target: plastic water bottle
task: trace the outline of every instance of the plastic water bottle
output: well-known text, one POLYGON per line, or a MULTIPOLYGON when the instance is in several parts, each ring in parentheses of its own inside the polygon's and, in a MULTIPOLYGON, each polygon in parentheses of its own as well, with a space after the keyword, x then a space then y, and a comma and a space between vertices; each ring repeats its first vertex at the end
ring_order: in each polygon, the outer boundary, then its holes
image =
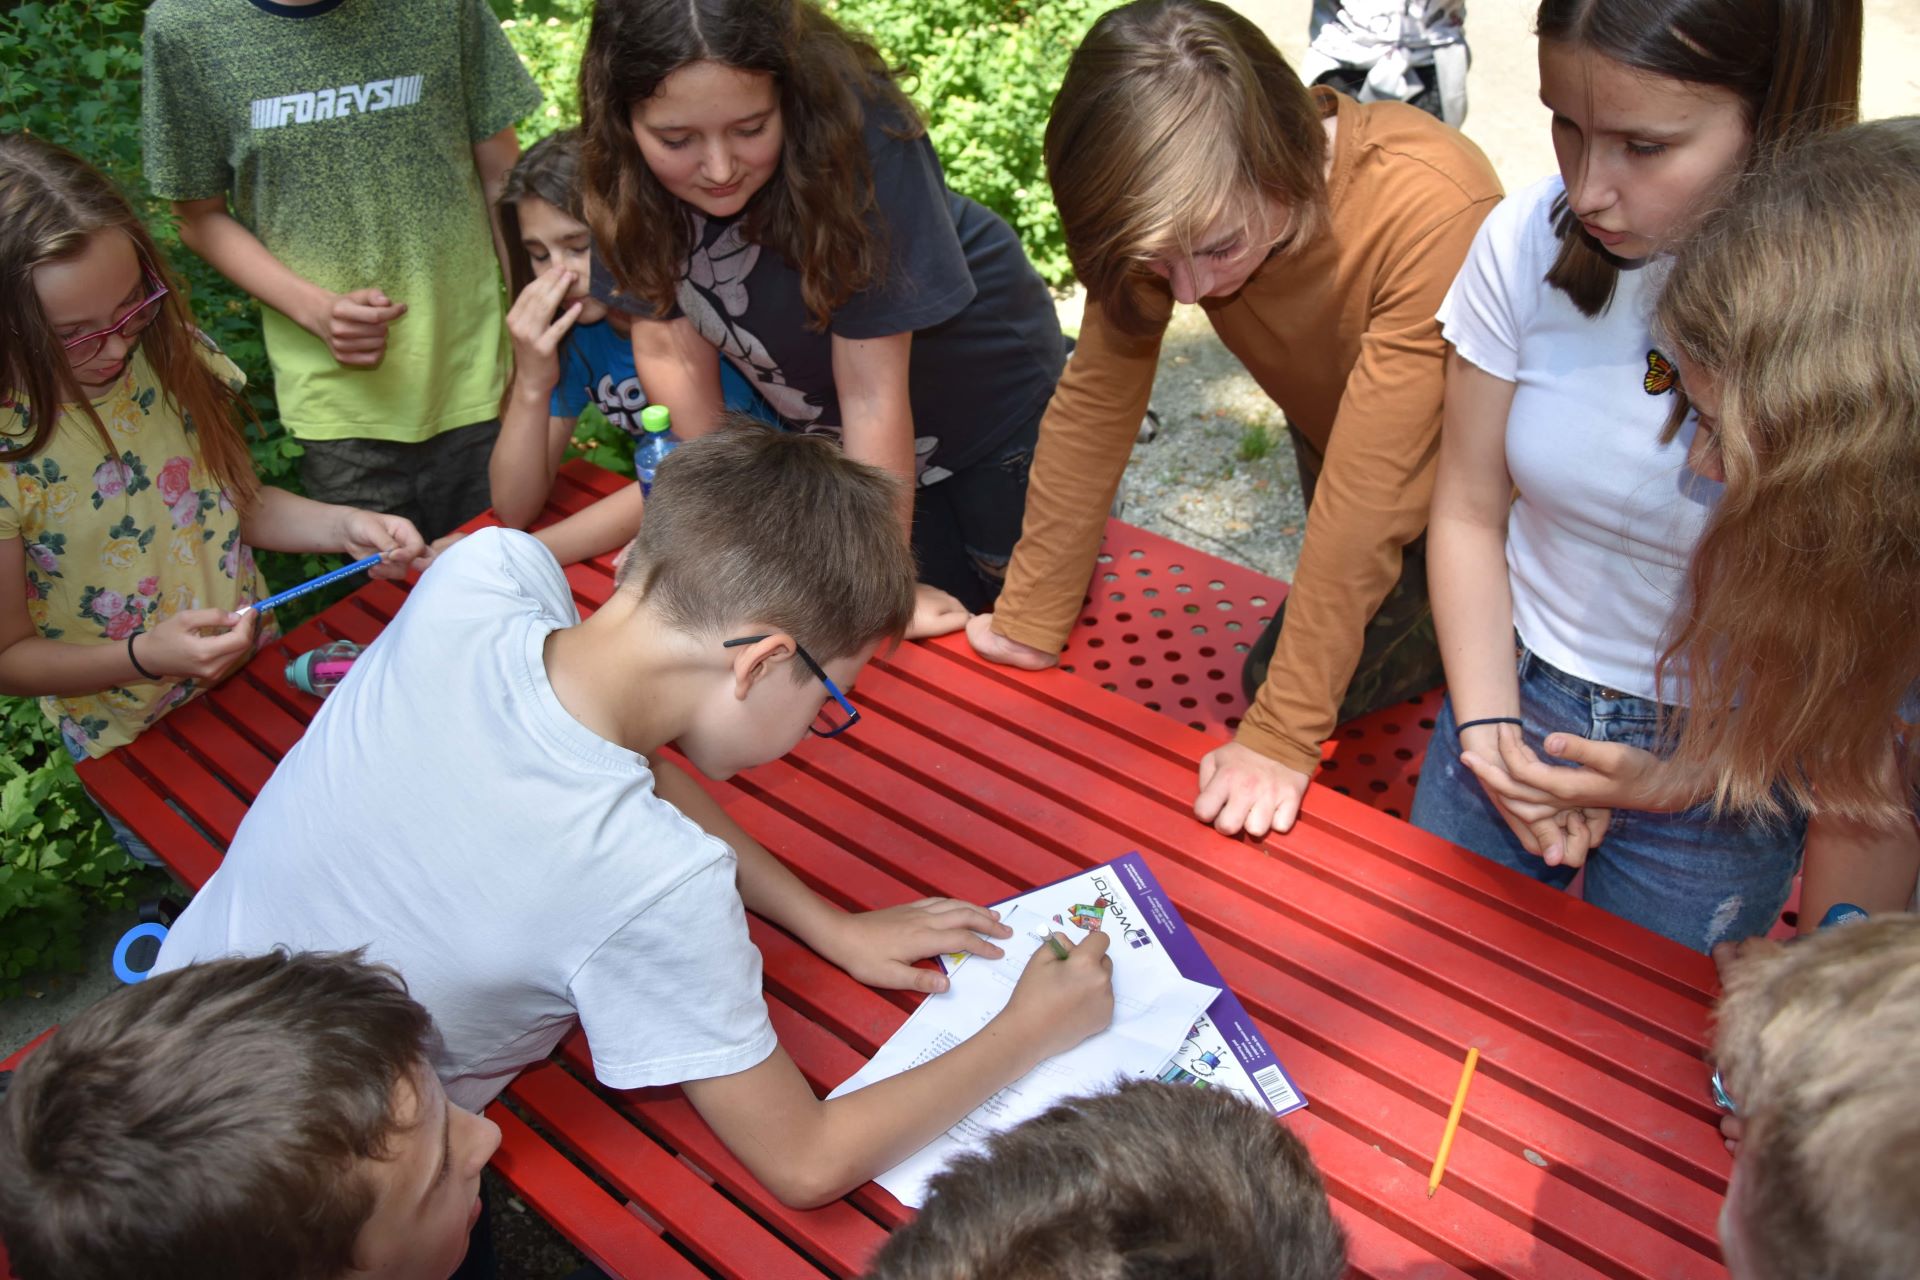
POLYGON ((298 691, 323 698, 343 680, 355 660, 363 650, 363 646, 351 641, 338 640, 296 656, 285 668, 285 678, 288 684, 298 691))
POLYGON ((650 404, 641 412, 641 424, 646 435, 635 453, 635 465, 643 495, 649 495, 658 467, 679 442, 670 435, 669 409, 662 404, 650 404))

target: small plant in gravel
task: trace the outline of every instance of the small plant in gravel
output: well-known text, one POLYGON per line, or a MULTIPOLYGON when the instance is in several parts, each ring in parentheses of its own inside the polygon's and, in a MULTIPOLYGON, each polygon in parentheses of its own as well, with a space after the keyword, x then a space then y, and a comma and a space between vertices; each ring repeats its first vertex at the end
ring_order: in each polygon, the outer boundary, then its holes
POLYGON ((1251 463, 1268 457, 1273 451, 1275 440, 1272 428, 1264 422, 1255 422, 1244 426, 1237 450, 1237 456, 1241 461, 1251 463))

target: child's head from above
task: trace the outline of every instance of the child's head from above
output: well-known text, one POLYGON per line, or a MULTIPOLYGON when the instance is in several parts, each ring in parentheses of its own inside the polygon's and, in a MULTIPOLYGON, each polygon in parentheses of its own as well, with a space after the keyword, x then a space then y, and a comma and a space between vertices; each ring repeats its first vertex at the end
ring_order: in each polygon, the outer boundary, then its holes
POLYGON ((18 1071, 0 1109, 0 1229, 21 1280, 93 1280, 136 1272, 156 1278, 214 1276, 279 1280, 332 1280, 361 1274, 403 1280, 443 1280, 460 1262, 477 1208, 478 1179, 500 1136, 491 1122, 449 1106, 427 1059, 434 1035, 431 1020, 391 972, 348 954, 275 954, 194 965, 116 992, 59 1029, 18 1071))
POLYGON ((1740 170, 1749 155, 1808 133, 1849 124, 1857 115, 1861 29, 1861 0, 1542 0, 1537 13, 1541 98, 1551 113, 1554 146, 1568 195, 1557 227, 1564 247, 1548 278, 1588 314, 1598 314, 1611 298, 1619 262, 1644 259, 1682 231, 1716 188, 1740 170))
POLYGON ((1236 293, 1277 246, 1304 246, 1325 223, 1328 138, 1319 110, 1309 92, 1260 29, 1230 8, 1208 0, 1138 0, 1101 16, 1075 52, 1051 112, 1045 139, 1046 164, 1074 267, 1091 294, 1123 327, 1138 328, 1143 320, 1131 292, 1144 271, 1166 278, 1177 301, 1189 302, 1236 293))
POLYGON ((744 212, 747 239, 770 246, 799 267, 808 311, 822 328, 833 309, 878 278, 881 252, 865 225, 874 193, 862 131, 866 102, 887 108, 901 136, 916 136, 919 119, 873 45, 846 32, 809 0, 599 0, 582 63, 582 154, 587 212, 612 275, 626 292, 665 308, 691 246, 688 213, 723 218, 744 212))
POLYGON ((667 626, 726 663, 714 693, 677 744, 710 778, 783 756, 813 728, 831 729, 840 712, 821 675, 845 692, 876 648, 903 635, 913 613, 915 568, 899 517, 899 485, 883 472, 848 458, 828 438, 779 432, 736 413, 714 433, 679 446, 660 467, 639 532, 621 568, 620 588, 667 626))
POLYGON ((930 1198, 914 1221, 897 1231, 875 1260, 867 1280, 1103 1280, 1122 1276, 1273 1277, 1277 1280, 1337 1280, 1345 1271, 1344 1243, 1317 1171, 1301 1142, 1267 1113, 1229 1091, 1131 1080, 1110 1093, 1070 1100, 990 1140, 987 1154, 963 1157, 932 1181, 930 1198))
MULTIPOLYGON (((1920 669, 1920 636, 1910 612, 1920 593, 1920 544, 1913 519, 1920 476, 1920 248, 1914 236, 1914 210, 1920 207, 1920 117, 1857 125, 1803 141, 1764 159, 1679 246, 1655 312, 1655 329, 1699 415, 1689 456, 1695 471, 1727 482, 1689 566, 1690 601, 1668 656, 1684 670, 1692 709, 1678 742, 1681 754, 1729 783, 1722 796, 1738 807, 1767 808, 1781 778, 1796 803, 1820 811, 1901 824, 1911 820, 1885 775, 1893 719, 1920 669)), ((1669 430, 1682 427, 1683 402, 1669 430)), ((1909 752, 1909 779, 1920 759, 1909 752)))
MULTIPOLYGON (((0 347, 0 401, 26 405, 26 420, 18 429, 0 419, 0 430, 13 431, 0 445, 8 456, 28 456, 43 448, 67 405, 87 405, 110 392, 140 348, 170 399, 202 426, 197 442, 209 469, 238 501, 247 502, 258 486, 244 440, 233 424, 236 398, 201 361, 186 302, 170 288, 168 266, 130 204, 105 175, 64 149, 27 134, 0 134, 0 328, 8 337, 0 347)), ((93 414, 106 448, 105 429, 93 414)))
POLYGON ((1723 1082, 1745 1125, 1720 1226, 1729 1269, 1736 1280, 1906 1280, 1920 1255, 1920 1109, 1914 1105, 1913 1065, 1920 1060, 1920 917, 1899 914, 1827 930, 1733 968, 1716 1017, 1715 1057, 1723 1082))
POLYGON ((510 267, 509 293, 516 298, 534 279, 562 269, 572 271, 575 277, 562 304, 581 303, 580 323, 591 324, 607 318, 608 307, 588 294, 593 245, 578 185, 578 129, 568 129, 551 134, 533 144, 507 174, 498 202, 510 267))

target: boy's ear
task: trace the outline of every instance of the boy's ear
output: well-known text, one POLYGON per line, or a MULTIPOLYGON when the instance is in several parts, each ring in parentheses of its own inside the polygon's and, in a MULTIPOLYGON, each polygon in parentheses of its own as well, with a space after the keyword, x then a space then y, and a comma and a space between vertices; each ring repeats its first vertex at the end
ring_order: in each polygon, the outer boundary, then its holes
POLYGON ((775 631, 754 642, 731 650, 735 698, 743 701, 754 685, 795 658, 798 645, 788 633, 775 631))

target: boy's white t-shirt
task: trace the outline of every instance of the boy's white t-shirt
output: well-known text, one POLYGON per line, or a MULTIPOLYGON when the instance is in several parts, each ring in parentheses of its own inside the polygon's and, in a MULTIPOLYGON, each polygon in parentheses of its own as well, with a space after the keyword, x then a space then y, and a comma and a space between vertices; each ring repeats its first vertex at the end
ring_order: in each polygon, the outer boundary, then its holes
POLYGON ((422 578, 394 621, 358 660, 255 800, 221 867, 175 923, 160 952, 158 970, 237 953, 365 948, 369 959, 394 966, 435 1020, 444 1045, 434 1061, 454 1103, 478 1110, 523 1068, 548 1056, 578 1016, 590 1043, 596 1077, 609 1087, 632 1088, 728 1075, 759 1064, 777 1047, 762 994, 760 955, 748 935, 733 851, 655 795, 647 760, 588 731, 556 699, 542 661, 546 636, 579 620, 565 575, 546 548, 525 533, 490 528, 454 544, 422 578))
MULTIPOLYGON (((1444 335, 1466 361, 1516 386, 1505 437, 1507 467, 1518 493, 1509 513, 1506 548, 1516 629, 1526 646, 1556 668, 1643 699, 1656 697, 1655 663, 1684 588, 1685 568, 1723 486, 1700 478, 1685 465, 1695 421, 1692 415, 1670 443, 1659 442, 1674 399, 1649 324, 1660 283, 1660 264, 1622 271, 1610 309, 1590 319, 1544 280, 1559 250, 1551 212, 1564 187, 1556 176, 1509 197, 1487 217, 1438 315, 1444 335)), ((1684 702, 1684 692, 1669 682, 1665 700, 1684 702)))

